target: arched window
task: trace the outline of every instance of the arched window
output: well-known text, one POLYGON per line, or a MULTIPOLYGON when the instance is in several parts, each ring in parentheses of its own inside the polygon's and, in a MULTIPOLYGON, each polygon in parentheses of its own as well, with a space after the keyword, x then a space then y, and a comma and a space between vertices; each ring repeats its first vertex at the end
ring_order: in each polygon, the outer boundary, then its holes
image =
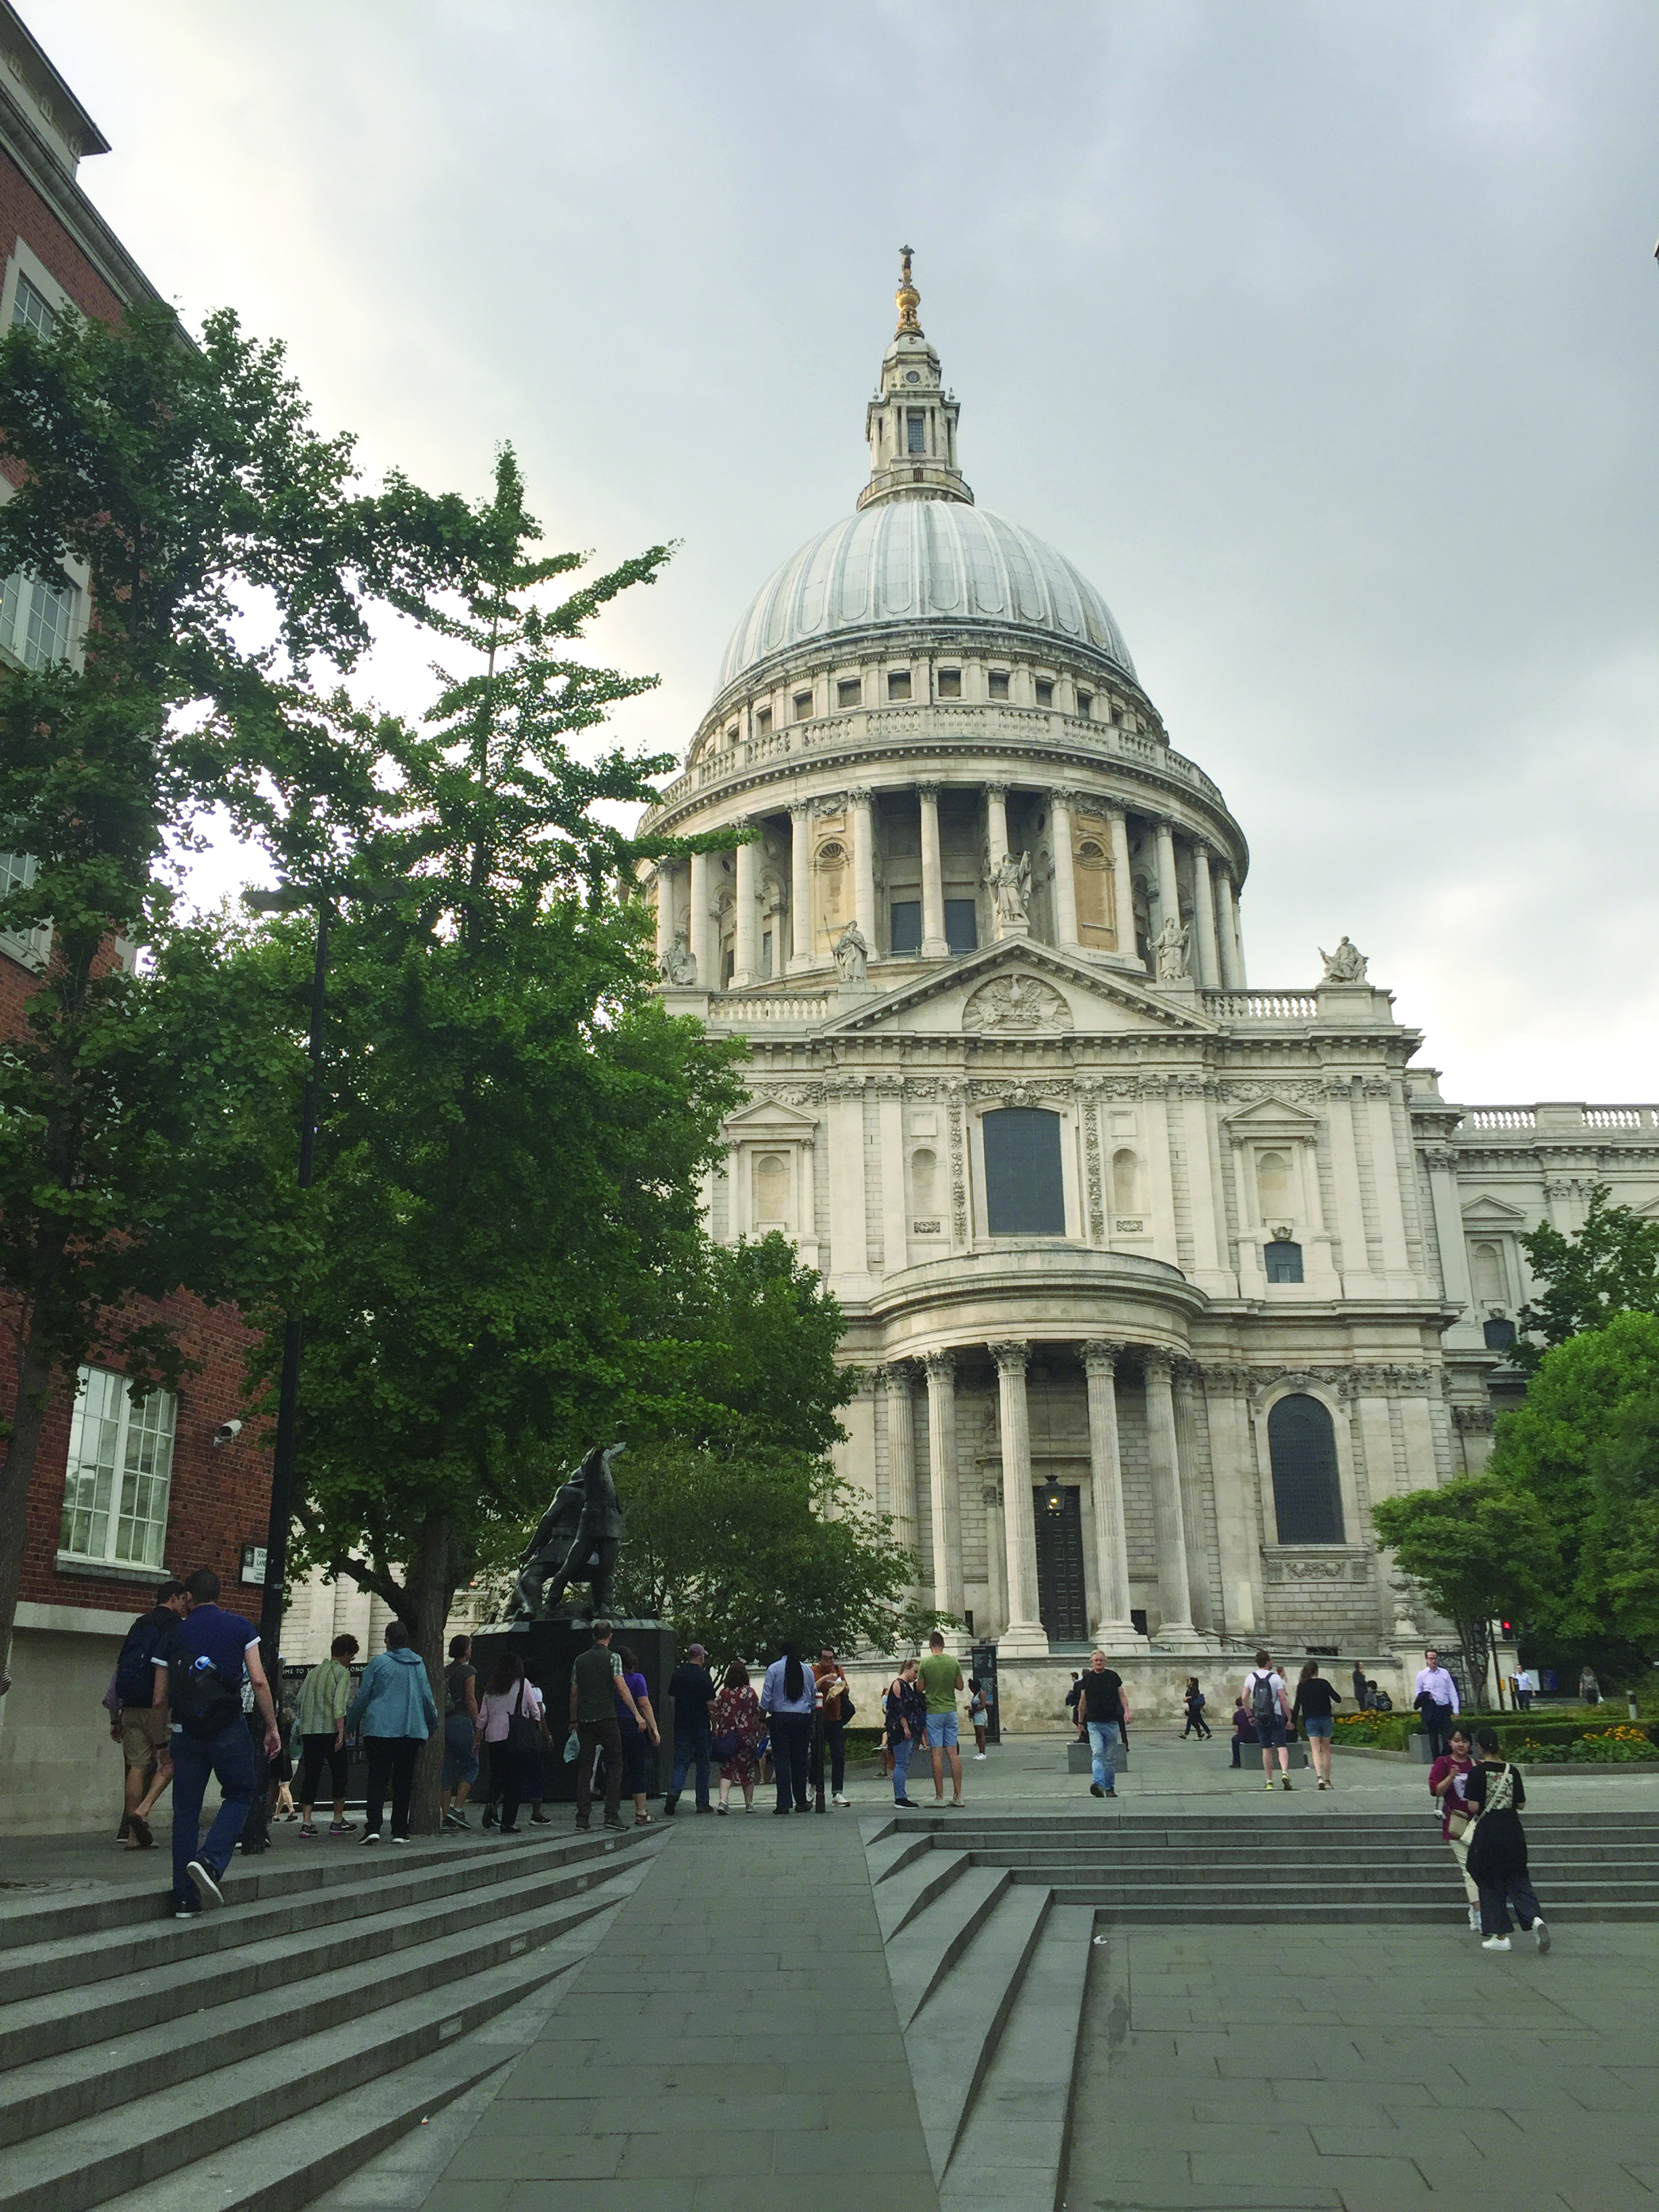
POLYGON ((1278 1538, 1280 1544, 1340 1543, 1345 1540, 1336 1446, 1330 1413, 1320 1401, 1306 1395, 1293 1395, 1279 1399, 1269 1411, 1267 1430, 1278 1538))
POLYGON ((1115 1214, 1133 1216, 1141 1212, 1139 1164, 1136 1154, 1131 1149, 1121 1148, 1114 1153, 1112 1164, 1113 1201, 1115 1214))
POLYGON ((1077 842, 1074 850, 1074 890, 1077 919, 1081 939, 1085 944, 1110 948, 1115 945, 1113 885, 1109 861, 1105 848, 1097 838, 1085 836, 1077 842))
POLYGON ((1304 1280, 1303 1249, 1299 1244, 1288 1240, 1275 1239, 1264 1245, 1264 1261, 1267 1280, 1270 1283, 1301 1284, 1304 1280))
POLYGON ((1493 1243, 1481 1242, 1473 1245, 1471 1251, 1473 1284, 1475 1297, 1483 1302, 1502 1302, 1507 1296, 1502 1254, 1499 1246, 1493 1243))
POLYGON ((982 1121, 988 1231, 991 1235, 1064 1236, 1066 1224, 1059 1115, 1044 1109, 1022 1107, 993 1110, 982 1121))
POLYGON ((791 1179, 788 1158, 779 1153, 759 1153, 754 1157, 752 1188, 755 1225, 760 1229, 787 1225, 791 1179))

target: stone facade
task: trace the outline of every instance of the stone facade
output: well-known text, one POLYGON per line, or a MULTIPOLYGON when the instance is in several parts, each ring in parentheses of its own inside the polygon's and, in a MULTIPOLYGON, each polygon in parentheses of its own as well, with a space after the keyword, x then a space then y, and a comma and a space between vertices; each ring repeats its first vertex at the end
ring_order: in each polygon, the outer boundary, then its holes
POLYGON ((715 699, 648 826, 678 833, 751 830, 751 842, 658 869, 654 889, 665 1003, 750 1041, 751 1084, 705 1199, 714 1236, 787 1235, 845 1306, 844 1357, 863 1370, 842 1468, 915 1542, 926 1592, 1011 1667, 1050 1668, 1093 1640, 1149 1664, 1158 1701, 1180 1675, 1155 1655, 1315 1649, 1392 1669, 1425 1632, 1373 1544, 1372 1503, 1482 1462, 1506 1324, 1528 1289, 1517 1237, 1543 1213, 1569 1224, 1599 1175, 1640 1205, 1659 1205, 1659 1115, 1653 1108, 1463 1109, 1443 1102, 1412 1030, 1345 938, 1312 987, 1250 988, 1239 915, 1249 848, 1214 782, 1172 748, 1103 601, 1052 548, 976 509, 958 465, 957 408, 919 324, 907 264, 899 325, 867 414, 872 475, 855 516, 812 540, 762 588, 732 640, 715 699))

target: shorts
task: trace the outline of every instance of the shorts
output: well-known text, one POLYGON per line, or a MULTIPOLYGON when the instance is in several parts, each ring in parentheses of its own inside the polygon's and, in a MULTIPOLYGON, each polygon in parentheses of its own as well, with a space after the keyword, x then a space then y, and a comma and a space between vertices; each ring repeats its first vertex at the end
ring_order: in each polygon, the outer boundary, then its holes
POLYGON ((1257 1743, 1263 1748, 1285 1747, 1287 1742, 1286 1723, 1281 1715, 1270 1721, 1256 1720, 1257 1743))
POLYGON ((167 1753, 169 1743, 169 1723, 167 1710, 142 1706, 123 1706, 120 1717, 121 1741, 125 1769, 144 1772, 167 1753))
POLYGON ((1323 1717, 1304 1716, 1301 1727, 1308 1738, 1330 1738, 1333 1734, 1333 1720, 1328 1715, 1323 1717))
POLYGON ((452 1790, 463 1784, 471 1784, 477 1780, 479 1766, 473 1721, 464 1712, 447 1716, 445 1724, 445 1741, 441 1784, 442 1790, 452 1790))
POLYGON ((953 1710, 948 1712, 929 1712, 926 1718, 927 1741, 930 1748, 956 1747, 958 1743, 957 1713, 953 1710))

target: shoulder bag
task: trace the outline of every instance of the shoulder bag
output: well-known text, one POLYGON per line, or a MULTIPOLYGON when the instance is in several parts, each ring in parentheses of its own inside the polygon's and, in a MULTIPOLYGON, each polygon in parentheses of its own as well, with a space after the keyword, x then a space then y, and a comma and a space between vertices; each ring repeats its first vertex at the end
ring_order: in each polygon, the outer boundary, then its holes
POLYGON ((527 1762, 539 1755, 542 1742, 541 1733, 535 1720, 522 1711, 526 1683, 521 1676, 513 1711, 508 1719, 507 1743, 510 1754, 521 1762, 527 1762))

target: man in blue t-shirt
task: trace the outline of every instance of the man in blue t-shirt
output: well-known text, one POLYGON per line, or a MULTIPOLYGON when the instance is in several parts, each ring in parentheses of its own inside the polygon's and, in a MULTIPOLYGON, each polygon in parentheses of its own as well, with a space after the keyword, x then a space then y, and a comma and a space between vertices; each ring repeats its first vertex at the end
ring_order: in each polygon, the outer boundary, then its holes
POLYGON ((268 1758, 280 1753, 281 1740, 272 1696, 261 1665, 258 1631, 248 1620, 219 1607, 220 1580, 211 1569, 201 1568, 184 1583, 190 1607, 172 1642, 173 1665, 179 1670, 176 1683, 165 1656, 156 1658, 155 1705, 173 1707, 171 1741, 173 1768, 173 1899, 175 1918, 186 1919, 224 1901, 220 1882, 252 1803, 256 1787, 252 1741, 240 1705, 244 1672, 265 1726, 264 1747, 268 1758), (222 1803, 204 1843, 197 1847, 201 1807, 210 1774, 221 1784, 222 1803), (188 1676, 189 1701, 182 1711, 178 1693, 188 1676))

